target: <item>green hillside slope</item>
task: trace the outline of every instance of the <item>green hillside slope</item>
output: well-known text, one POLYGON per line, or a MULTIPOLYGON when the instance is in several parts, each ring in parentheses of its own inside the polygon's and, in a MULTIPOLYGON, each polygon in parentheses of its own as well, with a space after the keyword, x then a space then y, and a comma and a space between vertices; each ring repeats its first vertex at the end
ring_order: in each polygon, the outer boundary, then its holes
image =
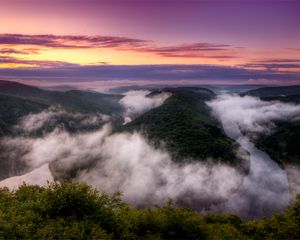
MULTIPOLYGON (((271 133, 267 135, 263 134, 259 136, 256 140, 256 146, 270 155, 271 158, 281 164, 288 163, 293 163, 300 164, 300 121, 296 121, 292 122, 275 122, 276 127, 274 129, 271 133)), ((300 86, 288 86, 286 87, 271 87, 261 88, 249 91, 243 94, 244 95, 256 96, 260 98, 265 101, 277 101, 294 104, 300 104, 300 86)))
POLYGON ((18 119, 30 113, 36 113, 41 111, 49 107, 50 106, 45 103, 44 103, 27 99, 11 96, 0 94, 0 136, 2 136, 6 134, 9 134, 11 130, 10 131, 11 126, 17 123, 18 119))
MULTIPOLYGON (((281 164, 288 163, 293 163, 300 164, 300 121, 294 121, 292 122, 275 122, 276 126, 272 132, 267 135, 263 135, 263 134, 256 139, 256 143, 257 147, 269 154, 271 158, 281 164)), ((291 95, 281 96, 283 95, 275 96, 261 97, 262 100, 267 101, 277 101, 294 104, 300 104, 300 94, 293 94, 291 95)), ((292 91, 292 87, 283 87, 283 89, 288 89, 289 93, 299 91, 298 87, 292 86, 296 88, 292 91)), ((275 88, 278 90, 281 88, 275 88)), ((275 94, 273 90, 271 91, 275 94)))
POLYGON ((65 92, 51 91, 45 90, 30 86, 14 82, 0 81, 0 93, 24 98, 29 99, 36 101, 43 102, 49 105, 60 105, 66 109, 72 111, 76 111, 86 113, 92 113, 99 112, 110 115, 116 112, 122 111, 122 107, 118 103, 122 96, 120 95, 104 94, 100 93, 83 91, 75 90, 65 92))
POLYGON ((300 164, 300 121, 296 121, 298 122, 284 123, 279 124, 275 131, 270 134, 266 136, 261 136, 257 139, 256 144, 259 148, 268 153, 271 157, 273 159, 282 164, 287 163, 293 163, 300 164))
POLYGON ((179 88, 177 89, 165 89, 173 94, 164 104, 157 108, 151 110, 147 112, 121 128, 121 131, 139 131, 143 133, 157 146, 163 142, 168 150, 172 153, 174 158, 178 160, 185 158, 189 158, 206 160, 210 158, 224 161, 228 163, 236 163, 235 150, 237 146, 224 134, 219 123, 211 116, 210 111, 205 102, 215 96, 211 91, 205 89, 187 88, 179 88))
POLYGON ((300 94, 300 85, 295 85, 297 86, 290 86, 272 87, 268 87, 260 88, 248 91, 242 94, 243 95, 247 95, 261 97, 269 97, 278 96, 293 95, 300 94))
POLYGON ((279 96, 266 97, 262 97, 261 99, 267 101, 278 101, 290 103, 300 103, 300 94, 295 94, 295 95, 279 96))

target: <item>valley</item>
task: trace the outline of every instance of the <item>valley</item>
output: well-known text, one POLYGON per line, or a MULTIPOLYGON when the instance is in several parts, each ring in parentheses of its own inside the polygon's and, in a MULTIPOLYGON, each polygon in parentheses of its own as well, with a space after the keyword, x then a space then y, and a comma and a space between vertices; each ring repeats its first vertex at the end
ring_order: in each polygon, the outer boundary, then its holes
POLYGON ((264 96, 254 97, 255 90, 238 95, 234 93, 215 93, 207 88, 191 87, 164 88, 152 90, 132 90, 117 95, 75 90, 61 92, 51 91, 16 83, 0 82, 1 104, 0 124, 2 137, 0 141, 1 155, 1 186, 17 187, 24 181, 33 184, 44 184, 48 181, 65 181, 86 182, 111 194, 116 191, 122 191, 127 202, 135 206, 145 207, 154 204, 163 204, 170 196, 178 206, 189 206, 199 211, 235 213, 246 218, 254 218, 270 215, 275 212, 284 210, 289 204, 291 180, 296 178, 286 175, 285 163, 298 165, 297 143, 299 136, 297 129, 297 118, 300 114, 296 99, 295 89, 282 100, 283 96, 271 96, 263 89, 264 96), (137 183, 141 177, 150 188, 146 191, 142 191, 139 196, 137 183), (284 114, 280 113, 281 104, 286 110, 284 114), (262 119, 259 113, 268 112, 262 119), (178 190, 173 189, 177 184, 178 190))

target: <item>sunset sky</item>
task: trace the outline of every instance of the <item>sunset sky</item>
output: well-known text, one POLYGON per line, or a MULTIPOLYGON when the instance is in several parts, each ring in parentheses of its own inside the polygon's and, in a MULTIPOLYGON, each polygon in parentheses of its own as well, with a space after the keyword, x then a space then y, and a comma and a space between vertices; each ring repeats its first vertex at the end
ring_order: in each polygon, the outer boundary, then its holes
POLYGON ((16 80, 41 85, 69 84, 88 85, 140 83, 155 84, 159 83, 218 84, 300 84, 300 1, 294 0, 234 0, 209 0, 92 0, 0 0, 0 79, 16 80))

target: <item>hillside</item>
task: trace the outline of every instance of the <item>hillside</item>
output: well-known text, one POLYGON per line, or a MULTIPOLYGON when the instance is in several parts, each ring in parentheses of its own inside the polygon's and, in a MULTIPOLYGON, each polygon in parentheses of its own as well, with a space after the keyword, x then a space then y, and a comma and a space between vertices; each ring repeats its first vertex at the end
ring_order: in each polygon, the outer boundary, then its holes
POLYGON ((246 92, 241 94, 241 95, 245 95, 261 97, 271 97, 278 96, 295 95, 300 94, 300 85, 296 85, 294 86, 290 86, 272 87, 268 87, 260 88, 252 90, 246 92))
POLYGON ((296 94, 294 95, 278 96, 267 97, 263 97, 260 99, 267 101, 278 101, 292 103, 300 103, 300 94, 296 94))
MULTIPOLYGON (((276 127, 272 133, 268 135, 263 135, 258 138, 256 142, 257 146, 258 147, 269 154, 271 157, 273 159, 281 164, 287 163, 291 163, 300 165, 300 121, 294 121, 292 122, 280 122, 276 123, 276 127)), ((300 104, 300 94, 296 94, 298 95, 278 96, 268 97, 262 98, 262 100, 269 101, 278 101, 295 104, 300 104)))
POLYGON ((168 151, 172 153, 174 158, 178 160, 187 159, 199 159, 206 160, 209 158, 220 160, 229 163, 235 163, 238 161, 235 156, 236 145, 224 134, 219 123, 211 116, 209 108, 206 106, 205 101, 209 100, 215 96, 210 90, 198 88, 178 88, 176 89, 165 89, 165 91, 170 91, 172 95, 163 105, 147 112, 121 128, 120 131, 138 131, 142 132, 158 147, 163 142, 168 151))
MULTIPOLYGON (((120 95, 104 94, 93 92, 75 90, 63 92, 42 90, 36 87, 26 85, 15 82, 4 81, 0 81, 0 137, 11 133, 11 127, 19 121, 21 117, 31 113, 37 113, 50 107, 54 107, 65 110, 71 113, 93 114, 94 115, 98 113, 109 115, 113 115, 113 121, 117 122, 121 121, 120 116, 123 110, 119 102, 122 96, 120 95)), ((59 119, 57 119, 57 124, 62 123, 72 131, 76 131, 77 126, 70 126, 69 122, 73 119, 66 114, 59 119)), ((49 131, 55 128, 55 126, 48 126, 49 131)))
MULTIPOLYGON (((300 164, 300 121, 295 121, 293 122, 276 122, 275 124, 276 126, 270 134, 266 135, 262 134, 255 140, 257 147, 269 154, 271 158, 279 163, 284 165, 286 163, 300 164)), ((247 92, 246 95, 256 96, 260 97, 264 101, 277 101, 294 104, 300 104, 300 86, 289 86, 287 87, 273 87, 261 88, 247 92)))
POLYGON ((256 145, 261 149, 270 155, 272 159, 282 164, 287 163, 292 163, 300 165, 300 121, 295 122, 287 123, 286 122, 278 124, 275 130, 271 134, 267 135, 263 135, 259 137, 256 141, 256 145))
POLYGON ((6 143, 5 137, 9 136, 12 137, 24 136, 34 138, 41 137, 57 128, 63 129, 71 133, 93 131, 99 129, 104 123, 102 116, 108 115, 112 115, 111 121, 116 123, 121 122, 121 113, 123 110, 119 103, 120 95, 108 95, 99 93, 79 91, 75 90, 66 92, 48 91, 34 87, 14 82, 0 81, 0 161, 1 165, 0 172, 0 179, 26 173, 27 169, 26 163, 20 161, 19 158, 26 153, 25 150, 18 151, 17 149, 11 149, 6 143), (25 129, 19 126, 22 121, 25 129))
POLYGON ((50 105, 59 105, 70 111, 76 111, 84 113, 92 113, 99 112, 110 115, 117 112, 121 112, 122 109, 118 102, 121 99, 122 95, 104 94, 84 91, 74 90, 64 92, 52 91, 45 90, 15 82, 4 81, 0 81, 0 93, 10 95, 44 103, 50 105))
POLYGON ((49 105, 45 103, 37 101, 34 101, 30 99, 26 99, 13 96, 9 96, 4 94, 0 94, 0 136, 2 136, 10 133, 11 131, 11 126, 17 123, 18 119, 30 113, 36 113, 41 111, 49 107, 49 105))
MULTIPOLYGON (((286 122, 274 122, 275 127, 271 133, 266 135, 262 133, 255 141, 257 147, 269 154, 272 159, 276 161, 280 164, 291 163, 300 164, 300 121, 286 122)), ((247 95, 260 97, 259 98, 264 101, 278 101, 286 103, 296 104, 300 104, 300 84, 295 86, 275 87, 270 87, 260 88, 243 93, 242 95, 247 95)))

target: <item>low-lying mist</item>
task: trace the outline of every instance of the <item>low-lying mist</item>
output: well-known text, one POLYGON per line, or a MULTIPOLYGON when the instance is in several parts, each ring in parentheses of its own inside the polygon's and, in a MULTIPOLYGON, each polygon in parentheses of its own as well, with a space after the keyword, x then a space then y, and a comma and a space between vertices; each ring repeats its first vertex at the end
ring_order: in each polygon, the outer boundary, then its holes
POLYGON ((269 215, 274 211, 280 211, 285 209, 288 205, 290 200, 288 179, 285 171, 265 153, 256 148, 252 141, 259 134, 269 134, 275 126, 275 121, 294 121, 299 119, 300 113, 300 105, 286 103, 282 103, 277 101, 263 101, 258 98, 249 96, 241 97, 237 95, 232 95, 224 94, 219 96, 215 99, 207 103, 212 109, 213 114, 218 118, 221 123, 226 134, 230 137, 238 142, 245 149, 250 153, 250 173, 244 180, 243 184, 239 191, 234 194, 229 200, 224 208, 229 207, 229 211, 252 217, 259 217, 269 215))
POLYGON ((30 114, 25 116, 21 118, 18 124, 14 127, 14 131, 18 134, 28 135, 42 135, 45 133, 50 132, 58 128, 65 129, 69 131, 74 132, 99 129, 103 124, 109 122, 112 118, 108 115, 98 113, 96 114, 88 114, 69 112, 59 107, 52 107, 36 114, 30 114))
MULTIPOLYGON (((139 133, 128 134, 130 133, 111 134, 111 128, 109 124, 104 126, 101 130, 90 133, 72 135, 64 131, 58 130, 51 133, 42 138, 20 138, 6 139, 6 143, 13 148, 22 148, 26 153, 18 157, 28 165, 28 171, 33 171, 32 174, 37 174, 36 169, 46 173, 50 170, 42 167, 46 164, 55 162, 52 175, 55 175, 55 171, 66 174, 76 166, 78 167, 78 172, 73 180, 86 182, 108 193, 119 191, 123 193, 124 200, 135 206, 142 206, 166 203, 170 197, 175 203, 187 205, 200 209, 212 203, 226 200, 241 184, 243 177, 239 172, 232 167, 220 164, 214 165, 207 163, 197 162, 180 164, 173 162, 169 154, 162 149, 156 149, 148 143, 146 139, 139 133), (82 166, 89 166, 82 170, 82 166)), ((15 188, 21 182, 14 177, 1 182, 15 188)), ((27 174, 22 179, 30 178, 30 183, 41 184, 38 178, 34 183, 31 176, 27 174)))
POLYGON ((125 96, 120 100, 120 104, 124 107, 125 111, 123 116, 124 120, 124 124, 128 123, 132 121, 132 119, 145 112, 151 110, 149 109, 155 108, 161 105, 165 100, 171 96, 171 93, 166 92, 162 92, 152 95, 154 96, 148 96, 151 92, 147 90, 133 90, 125 93, 125 96))
MULTIPOLYGON (((289 203, 290 197, 287 177, 285 171, 281 168, 264 153, 256 148, 251 141, 252 137, 259 133, 267 133, 273 130, 275 120, 284 120, 289 121, 298 119, 300 115, 300 106, 276 102, 266 102, 254 97, 242 97, 235 95, 221 95, 206 104, 212 109, 213 115, 220 121, 227 135, 238 142, 242 147, 250 153, 250 173, 246 176, 234 167, 206 159, 198 159, 199 161, 184 161, 180 163, 173 161, 170 154, 163 148, 154 148, 141 133, 113 133, 111 123, 105 123, 101 128, 88 132, 69 133, 66 129, 59 127, 38 137, 32 137, 26 134, 18 137, 8 137, 1 139, 1 149, 5 151, 5 157, 19 166, 25 166, 19 172, 18 177, 11 173, 11 177, 0 182, 0 186, 17 187, 24 181, 33 184, 45 185, 49 181, 57 181, 65 178, 90 184, 101 190, 111 194, 117 191, 122 192, 124 200, 134 206, 140 207, 166 203, 169 199, 173 199, 175 204, 192 207, 200 212, 227 212, 236 213, 247 218, 266 216, 275 211, 282 211, 289 203)), ((121 102, 126 109, 124 117, 128 117, 130 121, 133 117, 161 104, 170 96, 162 94, 153 100, 149 100, 146 93, 135 93, 128 93, 121 102)), ((48 123, 58 113, 45 112, 40 115, 30 115, 22 119, 17 128, 30 132, 35 128, 48 123)), ((99 115, 103 122, 108 122, 109 118, 99 115)), ((86 123, 82 120, 77 122, 78 125, 86 123)))
POLYGON ((212 101, 207 103, 213 110, 214 115, 218 118, 222 125, 226 134, 233 139, 237 139, 245 134, 247 136, 260 133, 268 133, 274 128, 274 121, 291 121, 300 120, 300 105, 289 103, 284 103, 277 101, 263 101, 256 97, 248 96, 241 97, 238 95, 222 94, 212 101))

